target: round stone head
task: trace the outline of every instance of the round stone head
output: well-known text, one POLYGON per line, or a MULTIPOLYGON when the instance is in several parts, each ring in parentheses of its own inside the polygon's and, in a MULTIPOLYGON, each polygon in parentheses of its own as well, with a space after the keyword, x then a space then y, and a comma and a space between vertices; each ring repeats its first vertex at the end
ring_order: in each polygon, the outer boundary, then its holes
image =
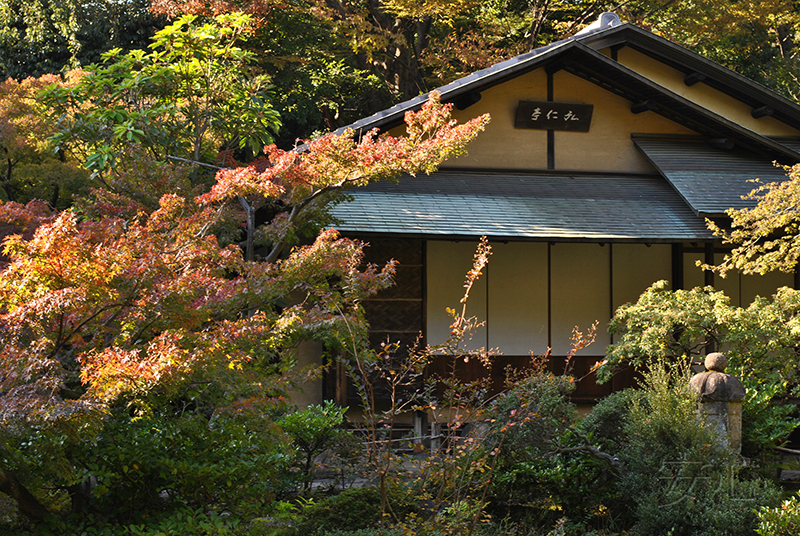
POLYGON ((709 371, 724 372, 728 362, 727 357, 722 353, 718 352, 714 352, 707 355, 705 362, 705 368, 709 371))

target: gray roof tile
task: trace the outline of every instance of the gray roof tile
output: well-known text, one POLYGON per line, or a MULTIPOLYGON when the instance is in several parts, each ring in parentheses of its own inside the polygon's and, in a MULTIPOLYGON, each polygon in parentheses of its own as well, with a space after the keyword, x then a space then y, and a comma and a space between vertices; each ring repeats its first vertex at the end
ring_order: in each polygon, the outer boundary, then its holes
POLYGON ((756 204, 751 200, 745 200, 741 198, 757 186, 752 181, 759 178, 763 183, 786 180, 786 171, 761 158, 755 157, 743 152, 732 152, 715 149, 702 142, 687 140, 636 139, 635 144, 673 186, 698 215, 719 215, 729 208, 739 208, 750 207, 756 204))
POLYGON ((404 177, 397 183, 378 183, 350 191, 353 200, 335 206, 332 214, 342 222, 338 227, 341 231, 441 236, 489 236, 495 238, 531 240, 594 240, 649 241, 707 240, 712 238, 704 224, 662 178, 655 176, 547 175, 512 173, 488 173, 448 171, 420 177, 404 177))

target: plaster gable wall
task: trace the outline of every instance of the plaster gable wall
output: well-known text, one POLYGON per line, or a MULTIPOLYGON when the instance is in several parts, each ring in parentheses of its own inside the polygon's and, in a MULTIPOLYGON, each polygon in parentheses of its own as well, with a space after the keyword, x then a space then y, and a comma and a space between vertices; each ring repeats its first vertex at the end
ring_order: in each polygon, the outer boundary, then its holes
POLYGON ((453 116, 462 123, 485 113, 491 114, 491 121, 485 130, 468 147, 468 154, 447 162, 447 167, 460 167, 502 169, 547 169, 547 134, 545 130, 514 129, 515 116, 517 105, 520 100, 546 100, 547 95, 546 74, 544 69, 538 69, 483 91, 479 102, 463 111, 455 110, 453 116))
POLYGON ((589 132, 555 131, 555 169, 562 170, 654 173, 657 172, 630 140, 632 133, 697 135, 695 132, 651 111, 635 114, 631 112, 631 102, 592 83, 564 71, 560 71, 554 74, 554 100, 560 102, 583 102, 594 105, 592 121, 589 132))
POLYGON ((769 136, 797 136, 800 132, 772 117, 753 118, 751 114, 752 108, 736 99, 701 82, 688 87, 684 82, 685 74, 626 46, 617 52, 617 61, 626 67, 679 95, 740 125, 762 135, 769 136))
MULTIPOLYGON (((656 171, 631 142, 631 133, 679 134, 692 135, 697 133, 652 112, 633 114, 630 110, 631 102, 563 70, 554 75, 554 101, 593 104, 594 110, 589 132, 555 131, 554 137, 555 171, 568 171, 655 173, 656 171)), ((448 167, 499 169, 542 170, 547 169, 547 130, 519 129, 514 128, 516 110, 520 100, 547 101, 547 74, 541 68, 483 91, 481 101, 463 111, 454 110, 454 117, 462 122, 488 112, 492 119, 484 132, 468 146, 468 154, 444 163, 448 167)))

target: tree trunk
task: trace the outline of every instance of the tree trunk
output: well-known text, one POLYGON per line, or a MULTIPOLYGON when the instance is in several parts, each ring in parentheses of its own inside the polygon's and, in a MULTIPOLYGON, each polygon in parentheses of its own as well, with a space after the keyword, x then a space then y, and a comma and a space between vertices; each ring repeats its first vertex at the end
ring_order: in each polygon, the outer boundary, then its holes
POLYGON ((30 519, 39 520, 50 514, 49 511, 42 505, 36 497, 32 494, 17 480, 15 476, 0 469, 0 491, 16 500, 19 511, 30 519))
POLYGON ((14 163, 10 157, 7 160, 7 166, 4 180, 0 184, 5 191, 6 195, 8 201, 16 201, 16 196, 11 183, 12 174, 14 163))
POLYGON ((778 26, 777 31, 777 38, 782 57, 787 58, 791 56, 794 46, 794 32, 791 25, 786 24, 778 26))

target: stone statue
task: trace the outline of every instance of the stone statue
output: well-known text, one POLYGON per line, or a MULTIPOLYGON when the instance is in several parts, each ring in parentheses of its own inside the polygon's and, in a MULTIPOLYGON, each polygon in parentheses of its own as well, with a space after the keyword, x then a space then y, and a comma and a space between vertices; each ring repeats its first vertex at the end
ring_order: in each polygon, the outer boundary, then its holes
POLYGON ((695 375, 691 379, 689 385, 699 395, 698 410, 698 416, 705 419, 706 424, 712 429, 716 431, 723 445, 737 452, 741 452, 742 430, 742 404, 745 397, 745 389, 741 382, 735 377, 724 372, 727 365, 727 359, 724 354, 716 352, 710 354, 706 357, 705 364, 706 371, 695 375))

